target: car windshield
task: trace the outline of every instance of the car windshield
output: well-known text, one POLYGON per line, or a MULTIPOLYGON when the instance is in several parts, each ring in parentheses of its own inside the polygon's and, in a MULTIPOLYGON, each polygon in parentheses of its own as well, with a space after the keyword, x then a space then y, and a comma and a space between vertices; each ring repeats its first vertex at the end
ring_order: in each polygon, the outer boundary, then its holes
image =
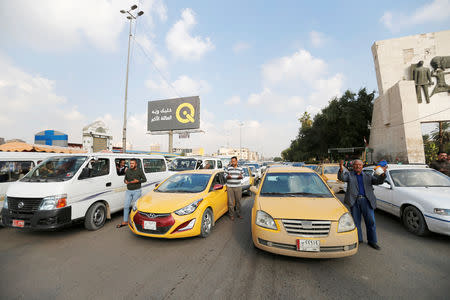
POLYGON ((450 187, 450 178, 447 176, 435 170, 431 169, 404 169, 402 170, 390 170, 390 175, 395 185, 399 187, 450 187))
POLYGON ((26 182, 47 182, 62 181, 66 181, 72 178, 87 158, 86 156, 66 156, 64 157, 53 157, 46 160, 41 163, 25 176, 20 180, 26 182))
POLYGON ((205 190, 211 177, 211 174, 175 174, 162 183, 155 191, 157 192, 174 193, 197 193, 201 192, 205 190))
POLYGON ((294 172, 292 173, 271 173, 267 174, 263 183, 261 190, 260 195, 265 196, 289 196, 312 197, 332 197, 332 195, 327 187, 321 179, 316 173, 302 172, 294 172))
POLYGON ((324 174, 337 174, 339 170, 339 166, 324 166, 324 174))
POLYGON ((175 158, 170 165, 169 170, 172 171, 178 171, 191 170, 195 170, 197 164, 197 160, 193 158, 175 158))
POLYGON ((244 167, 243 169, 242 167, 243 171, 244 177, 249 177, 249 173, 248 168, 244 167))

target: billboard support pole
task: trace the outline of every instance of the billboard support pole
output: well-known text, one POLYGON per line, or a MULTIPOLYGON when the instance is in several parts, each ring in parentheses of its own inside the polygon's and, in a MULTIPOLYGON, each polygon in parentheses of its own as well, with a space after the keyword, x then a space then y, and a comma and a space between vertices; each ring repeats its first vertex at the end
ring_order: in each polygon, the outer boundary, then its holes
POLYGON ((169 133, 169 147, 168 151, 169 153, 173 153, 173 130, 170 130, 169 133))

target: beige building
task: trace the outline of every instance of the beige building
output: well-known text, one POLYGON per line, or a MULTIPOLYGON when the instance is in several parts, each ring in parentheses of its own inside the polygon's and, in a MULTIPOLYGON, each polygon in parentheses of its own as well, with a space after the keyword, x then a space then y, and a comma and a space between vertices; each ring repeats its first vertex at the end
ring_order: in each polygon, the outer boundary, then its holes
POLYGON ((239 158, 237 159, 242 159, 250 161, 259 161, 261 157, 259 153, 255 151, 252 151, 248 148, 243 148, 239 149, 232 148, 222 147, 218 149, 217 155, 230 156, 235 156, 239 158))

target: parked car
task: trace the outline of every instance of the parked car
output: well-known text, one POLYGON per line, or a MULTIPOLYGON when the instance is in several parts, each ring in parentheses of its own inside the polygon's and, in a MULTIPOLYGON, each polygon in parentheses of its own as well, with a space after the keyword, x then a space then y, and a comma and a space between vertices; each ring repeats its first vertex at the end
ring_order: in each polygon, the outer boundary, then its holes
POLYGON ((255 179, 257 182, 260 178, 261 180, 262 174, 261 165, 258 163, 247 163, 244 165, 248 166, 253 167, 252 169, 252 173, 255 174, 255 179))
POLYGON ((298 167, 272 167, 267 170, 259 187, 252 187, 251 190, 255 195, 252 213, 251 225, 253 242, 256 247, 269 252, 290 256, 317 258, 326 258, 350 256, 358 252, 358 240, 357 231, 352 217, 347 209, 334 195, 321 177, 311 169, 298 167))
POLYGON ((154 188, 156 183, 163 181, 170 175, 164 157, 159 155, 144 155, 96 153, 88 154, 67 154, 50 157, 34 168, 18 181, 9 185, 2 210, 2 222, 6 227, 26 228, 40 230, 61 228, 79 220, 84 221, 85 227, 89 230, 96 230, 104 226, 106 219, 109 219, 112 213, 123 210, 126 187, 124 180, 125 174, 124 170, 129 165, 130 159, 135 158, 137 162, 138 168, 142 168, 147 179, 146 183, 142 184, 142 189, 144 193, 154 188))
POLYGON ((215 222, 228 211, 226 181, 223 171, 203 169, 204 170, 187 171, 176 173, 160 184, 155 189, 139 199, 134 205, 130 214, 129 223, 129 227, 133 233, 144 236, 170 239, 197 236, 206 237, 210 234, 215 222))
POLYGON ((224 166, 222 160, 219 158, 202 157, 202 162, 201 168, 206 168, 207 165, 211 166, 210 167, 210 169, 213 169, 224 170, 224 166))
MULTIPOLYGON (((407 230, 419 236, 427 234, 430 231, 450 236, 450 177, 439 172, 424 165, 403 165, 389 164, 388 166, 385 183, 374 187, 374 192, 377 199, 377 209, 379 209, 400 217, 407 230)), ((363 168, 364 172, 372 173, 374 166, 363 168)))
POLYGON ((254 185, 255 180, 251 170, 250 167, 246 166, 244 166, 242 167, 243 171, 243 179, 241 180, 242 192, 244 194, 250 194, 250 187, 254 185))
POLYGON ((203 160, 199 157, 177 157, 173 159, 169 165, 169 170, 175 172, 200 169, 202 166, 203 160))
POLYGON ((315 171, 320 175, 335 193, 341 192, 345 192, 346 190, 346 183, 341 181, 337 179, 337 174, 339 170, 339 164, 327 163, 323 164, 321 164, 317 167, 315 171))

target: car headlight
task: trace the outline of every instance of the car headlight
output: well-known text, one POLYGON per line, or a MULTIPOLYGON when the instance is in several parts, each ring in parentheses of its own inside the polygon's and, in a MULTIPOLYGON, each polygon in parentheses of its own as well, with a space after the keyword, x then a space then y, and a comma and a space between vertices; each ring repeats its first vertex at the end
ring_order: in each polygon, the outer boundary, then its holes
POLYGON ((355 227, 354 221, 349 212, 345 213, 340 217, 338 224, 338 232, 347 232, 353 230, 355 227))
POLYGON ((39 208, 39 210, 51 210, 59 208, 62 208, 67 206, 67 194, 63 194, 59 195, 56 195, 50 196, 43 198, 43 199, 39 208))
POLYGON ((434 213, 441 215, 448 215, 446 216, 450 215, 450 209, 438 208, 434 208, 434 213))
POLYGON ((203 199, 200 199, 180 209, 175 211, 174 213, 180 216, 187 215, 193 213, 199 205, 200 203, 203 199))
POLYGON ((270 215, 263 211, 259 210, 256 213, 256 215, 255 224, 261 227, 267 228, 270 229, 277 230, 277 228, 276 224, 274 220, 270 215))
POLYGON ((8 200, 6 195, 5 194, 4 199, 3 207, 5 210, 8 209, 8 200))

